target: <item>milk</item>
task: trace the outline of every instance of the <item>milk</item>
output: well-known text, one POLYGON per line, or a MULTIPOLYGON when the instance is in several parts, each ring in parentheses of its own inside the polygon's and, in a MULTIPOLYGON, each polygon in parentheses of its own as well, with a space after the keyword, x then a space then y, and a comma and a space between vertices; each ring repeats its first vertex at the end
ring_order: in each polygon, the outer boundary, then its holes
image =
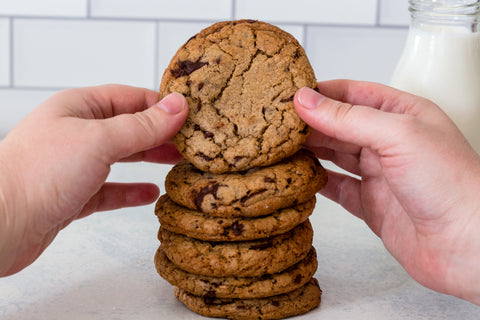
POLYGON ((475 149, 480 153, 480 35, 463 26, 422 25, 422 26, 411 26, 404 51, 399 61, 391 82, 392 86, 408 92, 428 98, 440 106, 454 121, 475 149))

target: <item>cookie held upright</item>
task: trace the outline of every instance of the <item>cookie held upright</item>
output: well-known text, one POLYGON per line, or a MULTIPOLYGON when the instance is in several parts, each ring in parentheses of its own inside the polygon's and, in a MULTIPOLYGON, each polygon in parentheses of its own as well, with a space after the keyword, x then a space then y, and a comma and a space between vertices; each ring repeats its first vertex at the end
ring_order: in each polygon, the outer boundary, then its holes
POLYGON ((317 85, 314 73, 302 47, 294 37, 279 28, 263 22, 246 20, 217 23, 203 30, 184 44, 177 52, 163 75, 160 90, 160 99, 172 92, 179 92, 187 98, 191 110, 184 126, 174 138, 174 142, 184 157, 201 170, 216 173, 246 170, 253 167, 270 165, 298 151, 310 132, 310 128, 302 121, 295 111, 293 104, 293 96, 298 89, 305 86, 315 88, 317 85))

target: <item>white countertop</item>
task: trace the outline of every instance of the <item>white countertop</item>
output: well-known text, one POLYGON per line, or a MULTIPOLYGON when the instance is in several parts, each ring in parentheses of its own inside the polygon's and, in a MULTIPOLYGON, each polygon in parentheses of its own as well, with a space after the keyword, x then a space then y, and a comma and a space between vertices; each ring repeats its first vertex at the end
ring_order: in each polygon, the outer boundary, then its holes
MULTIPOLYGON (((153 262, 153 256, 159 244, 156 237, 159 224, 151 206, 99 213, 73 223, 59 234, 52 244, 34 264, 16 275, 0 279, 0 320, 55 319, 207 319, 193 313, 176 300, 173 294, 173 288, 156 273, 153 262)), ((319 197, 315 211, 311 218, 315 230, 314 243, 318 256, 319 266, 315 277, 319 280, 323 293, 321 306, 297 319, 480 319, 480 308, 467 302, 426 289, 414 282, 384 248, 381 242, 363 223, 329 200, 319 197)), ((163 193, 163 181, 169 165, 139 164, 118 164, 114 166, 109 181, 150 181, 159 184, 163 193)))

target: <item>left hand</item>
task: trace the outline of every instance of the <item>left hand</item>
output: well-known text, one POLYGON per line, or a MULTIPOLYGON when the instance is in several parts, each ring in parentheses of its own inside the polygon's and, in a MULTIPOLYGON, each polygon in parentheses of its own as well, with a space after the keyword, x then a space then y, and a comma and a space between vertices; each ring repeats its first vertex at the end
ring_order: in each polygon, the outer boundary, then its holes
POLYGON ((33 262, 51 242, 58 232, 72 221, 86 216, 94 212, 152 203, 158 196, 159 190, 156 185, 144 183, 105 183, 112 164, 118 161, 145 161, 171 163, 178 161, 181 156, 169 140, 181 127, 188 113, 188 106, 184 97, 174 92, 158 103, 158 93, 150 90, 118 85, 108 85, 96 87, 64 90, 48 99, 21 121, 0 144, 0 247, 0 277, 17 272, 33 262))

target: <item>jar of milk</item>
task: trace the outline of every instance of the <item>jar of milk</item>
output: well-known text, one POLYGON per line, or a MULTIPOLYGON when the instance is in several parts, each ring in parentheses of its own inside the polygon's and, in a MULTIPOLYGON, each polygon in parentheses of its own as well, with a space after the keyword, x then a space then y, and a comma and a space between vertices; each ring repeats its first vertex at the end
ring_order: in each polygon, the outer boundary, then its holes
POLYGON ((411 19, 409 32, 404 51, 399 61, 391 82, 392 86, 427 98, 439 105, 454 121, 475 149, 480 153, 480 37, 478 27, 480 15, 480 0, 409 0, 409 7, 411 19))

